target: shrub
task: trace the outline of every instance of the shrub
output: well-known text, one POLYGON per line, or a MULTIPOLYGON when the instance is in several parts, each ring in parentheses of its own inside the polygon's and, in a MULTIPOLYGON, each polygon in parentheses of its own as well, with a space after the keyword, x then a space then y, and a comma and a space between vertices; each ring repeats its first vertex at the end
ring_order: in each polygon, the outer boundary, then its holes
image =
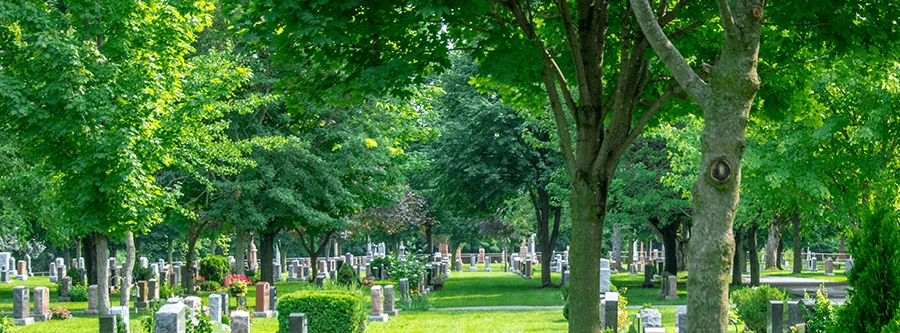
POLYGON ((128 332, 127 332, 125 327, 124 320, 121 315, 116 314, 115 316, 116 326, 116 333, 130 333, 128 332))
POLYGON ((279 328, 278 333, 288 333, 288 316, 292 313, 306 313, 308 320, 308 330, 312 332, 325 333, 331 332, 340 333, 359 333, 365 330, 366 311, 362 295, 350 291, 338 290, 304 290, 285 295, 278 300, 277 307, 279 328))
POLYGON ((255 285, 256 283, 260 281, 260 272, 257 270, 251 270, 249 269, 245 271, 245 277, 249 280, 251 284, 255 285))
POLYGON ((80 285, 74 285, 70 288, 69 293, 70 298, 72 302, 83 302, 87 301, 87 291, 88 287, 82 284, 80 285))
POLYGON ((180 296, 184 295, 183 289, 179 286, 173 286, 169 284, 165 284, 160 287, 160 296, 162 299, 166 299, 170 297, 176 296, 180 296))
POLYGON ((880 332, 894 317, 900 303, 900 245, 900 225, 894 203, 878 196, 867 212, 860 215, 860 227, 850 232, 849 249, 855 264, 848 278, 850 286, 847 301, 837 314, 837 326, 840 332, 880 332))
POLYGON ((221 256, 208 256, 200 260, 199 269, 199 275, 205 277, 207 281, 214 281, 219 283, 223 283, 225 278, 231 271, 231 266, 228 258, 221 256))
POLYGON ((229 292, 234 297, 244 296, 246 294, 248 287, 252 282, 244 275, 230 274, 226 276, 224 281, 224 285, 229 292))
POLYGON ((51 312, 52 313, 51 318, 53 320, 67 320, 72 318, 72 316, 65 306, 57 306, 52 309, 51 312))
MULTIPOLYGON (((807 328, 806 332, 811 333, 827 333, 830 329, 836 325, 836 315, 835 306, 828 298, 827 291, 824 290, 824 285, 817 290, 816 299, 814 307, 814 314, 806 313, 807 319, 807 328)), ((804 298, 809 298, 808 296, 804 298)))
POLYGON ((152 270, 149 268, 144 268, 139 266, 141 265, 136 265, 133 270, 133 274, 135 278, 136 281, 148 281, 153 278, 155 278, 152 274, 152 270))
MULTIPOLYGON (((150 333, 155 332, 155 316, 153 315, 142 316, 140 321, 140 325, 143 329, 143 332, 150 333)), ((164 302, 152 302, 153 307, 149 313, 157 313, 162 306, 164 302)), ((223 319, 227 318, 227 316, 222 316, 223 319)))
POLYGON ((14 323, 13 320, 9 317, 3 316, 5 317, 0 317, 0 333, 11 333, 14 327, 14 323))
MULTIPOLYGON (((407 277, 410 289, 417 289, 422 276, 427 276, 427 268, 419 255, 411 250, 406 261, 392 260, 388 260, 390 258, 385 258, 386 260, 380 261, 385 263, 387 274, 394 282, 399 283, 399 280, 407 277)), ((378 267, 373 265, 372 267, 378 267)))
POLYGON ((897 310, 894 317, 882 330, 881 333, 893 333, 900 332, 900 310, 897 310))
POLYGON ((214 281, 207 281, 200 283, 199 287, 201 291, 208 292, 213 292, 218 291, 221 287, 219 283, 214 281))
POLYGON ((80 270, 76 269, 71 269, 73 270, 67 270, 67 271, 66 275, 71 278, 71 286, 85 285, 85 282, 84 277, 80 270))
POLYGON ((346 285, 359 285, 359 279, 355 271, 350 264, 343 264, 339 269, 337 276, 337 280, 339 284, 346 285))
POLYGON ((786 293, 776 288, 766 285, 762 285, 758 287, 748 288, 742 288, 731 293, 731 302, 734 304, 738 314, 748 328, 755 332, 765 332, 767 323, 767 316, 769 301, 776 300, 786 301, 788 297, 786 293))
POLYGON ((399 307, 404 310, 409 311, 426 311, 433 307, 433 302, 428 294, 420 293, 416 290, 411 290, 410 297, 408 298, 401 298, 398 302, 399 307))

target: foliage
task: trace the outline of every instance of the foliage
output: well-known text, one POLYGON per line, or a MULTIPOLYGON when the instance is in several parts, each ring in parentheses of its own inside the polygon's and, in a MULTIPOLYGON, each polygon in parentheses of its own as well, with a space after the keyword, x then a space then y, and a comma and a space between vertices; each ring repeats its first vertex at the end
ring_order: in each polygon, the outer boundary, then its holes
POLYGON ((72 302, 83 302, 87 301, 87 294, 88 286, 83 284, 79 285, 74 285, 70 288, 69 293, 70 298, 72 302))
POLYGON ((408 298, 402 297, 400 299, 397 303, 400 308, 406 311, 426 311, 432 308, 434 303, 431 299, 430 295, 426 293, 419 293, 417 289, 410 289, 410 295, 408 298))
POLYGON ((184 291, 181 286, 174 286, 168 283, 167 283, 160 286, 160 297, 164 299, 175 296, 180 296, 184 295, 184 291))
POLYGON ((246 293, 249 285, 253 284, 247 277, 243 275, 234 274, 230 274, 225 277, 223 285, 228 290, 231 295, 235 297, 240 296, 244 296, 246 293))
POLYGON ((425 265, 426 258, 418 256, 418 253, 411 249, 405 260, 390 260, 391 264, 386 269, 392 281, 399 283, 400 279, 407 278, 408 280, 410 290, 417 290, 422 277, 427 275, 427 269, 425 265))
POLYGON ((6 316, 2 316, 4 317, 0 317, 0 333, 12 333, 15 326, 13 321, 11 317, 6 316))
POLYGON ((199 284, 200 291, 209 292, 213 292, 218 291, 221 287, 221 286, 218 282, 214 281, 205 281, 199 284))
POLYGON ((768 285, 762 285, 758 287, 748 288, 742 288, 731 293, 731 301, 735 306, 739 315, 747 327, 754 332, 762 332, 766 330, 769 301, 776 300, 785 301, 789 299, 788 295, 783 291, 768 285))
MULTIPOLYGON (((140 326, 143 330, 143 332, 148 333, 155 333, 155 315, 148 315, 142 317, 140 321, 140 326)), ((148 309, 150 313, 156 314, 165 302, 151 302, 153 307, 150 309, 148 309)), ((227 316, 223 316, 223 319, 229 317, 227 316)))
POLYGON ((211 319, 207 311, 200 311, 197 317, 197 321, 196 325, 190 323, 186 324, 194 326, 193 328, 193 333, 213 333, 214 331, 212 326, 211 319))
POLYGON ((117 314, 115 315, 116 327, 116 333, 128 333, 125 326, 123 317, 121 315, 117 314))
POLYGON ((231 272, 231 267, 229 259, 223 256, 208 256, 201 259, 198 272, 201 276, 205 277, 207 281, 212 281, 220 283, 224 283, 226 276, 231 272))
POLYGON ((67 320, 72 318, 72 315, 68 309, 64 306, 57 306, 52 309, 51 312, 52 313, 51 318, 53 320, 67 320))
POLYGON ((279 329, 278 333, 288 333, 288 317, 290 313, 305 313, 308 317, 308 330, 312 332, 357 333, 365 331, 365 324, 366 312, 363 297, 358 293, 342 290, 302 290, 280 297, 277 306, 279 329))
MULTIPOLYGON (((827 289, 826 291, 823 286, 817 290, 815 303, 813 313, 805 312, 807 319, 807 328, 806 332, 811 333, 826 333, 831 332, 836 325, 836 317, 837 311, 836 307, 828 298, 827 289)), ((809 298, 808 296, 804 298, 809 298)))
POLYGON ((245 275, 244 275, 247 280, 249 280, 251 285, 256 285, 254 284, 260 281, 260 279, 261 273, 259 269, 253 270, 254 269, 250 269, 246 270, 245 275))
POLYGON ((379 269, 383 266, 385 272, 389 275, 394 264, 398 262, 395 258, 388 256, 383 257, 375 258, 369 263, 370 267, 374 270, 379 269))
POLYGON ((359 285, 360 283, 359 278, 356 272, 349 263, 345 263, 341 265, 337 274, 337 283, 344 285, 359 285))
POLYGON ((142 267, 139 265, 135 265, 133 269, 133 274, 136 282, 137 281, 148 281, 153 278, 154 278, 152 271, 149 267, 147 268, 142 267))
POLYGON ((877 198, 870 203, 870 211, 860 217, 860 227, 850 233, 849 248, 854 260, 854 266, 848 278, 848 282, 851 286, 846 303, 837 314, 837 326, 844 332, 879 332, 893 317, 900 304, 900 246, 900 218, 898 218, 895 199, 886 195, 877 198))
POLYGON ((71 286, 85 285, 86 282, 82 273, 81 270, 77 269, 70 269, 72 270, 67 270, 67 274, 66 275, 71 278, 71 286))

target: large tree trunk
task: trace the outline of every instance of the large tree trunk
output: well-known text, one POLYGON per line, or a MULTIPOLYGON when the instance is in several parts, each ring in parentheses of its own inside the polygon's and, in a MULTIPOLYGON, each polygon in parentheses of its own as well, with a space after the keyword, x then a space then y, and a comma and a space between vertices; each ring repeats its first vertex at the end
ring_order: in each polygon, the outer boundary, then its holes
POLYGON ((599 319, 599 261, 602 257, 601 252, 597 250, 597 246, 602 243, 602 226, 605 214, 608 185, 608 180, 601 180, 604 186, 598 191, 590 185, 590 181, 586 179, 581 179, 574 184, 570 197, 570 205, 573 218, 570 256, 571 288, 569 302, 569 332, 597 332, 601 330, 599 319))
POLYGON ((425 231, 427 243, 427 247, 428 251, 427 256, 429 259, 429 261, 431 261, 433 257, 434 253, 433 238, 432 229, 433 225, 429 223, 425 227, 425 231))
POLYGON ((759 262, 757 242, 757 237, 758 225, 755 220, 749 227, 748 238, 749 257, 750 263, 751 272, 750 273, 751 279, 750 286, 759 286, 760 275, 759 262))
POLYGON ((269 282, 270 285, 274 283, 274 241, 278 231, 276 231, 261 233, 259 253, 260 255, 260 281, 264 281, 269 282))
POLYGON ((845 249, 845 235, 841 233, 840 237, 839 252, 837 258, 838 260, 842 260, 845 259, 846 254, 845 249))
POLYGON ((135 236, 134 239, 135 254, 138 255, 142 254, 141 247, 141 238, 143 238, 139 236, 135 236))
POLYGON ((800 233, 801 233, 801 227, 800 223, 799 214, 795 211, 791 213, 792 228, 793 234, 793 253, 792 274, 800 274, 802 271, 802 245, 800 233))
POLYGON ((537 186, 534 190, 530 191, 532 202, 536 215, 538 230, 538 241, 542 254, 541 259, 542 287, 548 287, 553 286, 551 275, 551 267, 550 263, 553 255, 553 251, 558 233, 560 215, 561 211, 559 207, 550 208, 550 196, 545 187, 537 186), (550 217, 551 211, 554 211, 554 225, 550 226, 550 217))
POLYGON ((299 229, 295 229, 298 234, 298 238, 302 247, 307 250, 310 257, 310 269, 311 273, 309 277, 310 281, 314 281, 318 274, 318 259, 320 250, 327 245, 333 232, 326 232, 322 237, 319 244, 316 243, 316 238, 312 235, 308 235, 299 229), (309 240, 304 239, 308 236, 309 240))
MULTIPOLYGON (((96 259, 98 258, 95 235, 93 233, 83 237, 83 241, 85 250, 85 268, 87 275, 88 285, 99 285, 97 277, 97 271, 98 271, 96 259)), ((107 259, 102 260, 106 261, 107 259)))
POLYGON ((190 294, 194 294, 194 280, 195 278, 193 272, 196 253, 196 245, 199 239, 199 230, 192 230, 188 233, 187 240, 187 252, 185 256, 185 266, 182 270, 182 287, 185 293, 190 294))
POLYGON ((732 274, 732 278, 731 285, 737 286, 742 285, 742 278, 743 262, 742 258, 744 253, 743 248, 743 228, 735 228, 734 242, 735 246, 735 250, 733 256, 732 274))
POLYGON ((110 304, 109 285, 109 251, 106 233, 94 233, 94 238, 96 249, 96 256, 95 258, 97 283, 98 301, 98 313, 101 315, 105 315, 109 313, 110 304))
POLYGON ((701 161, 697 179, 692 192, 692 214, 694 219, 688 265, 688 331, 692 333, 727 332, 729 307, 728 268, 732 263, 734 247, 732 229, 735 212, 739 201, 742 161, 745 145, 745 133, 750 110, 760 83, 756 71, 763 9, 761 0, 718 0, 724 33, 718 62, 710 71, 710 81, 708 85, 694 71, 663 32, 647 0, 631 0, 634 13, 646 38, 681 86, 704 113, 705 126, 701 136, 701 161))
POLYGON ((776 267, 779 271, 785 269, 782 267, 783 259, 783 255, 784 241, 779 231, 779 238, 776 255, 776 267))
POLYGON ((677 232, 681 225, 680 221, 672 220, 667 225, 660 229, 660 233, 662 236, 662 241, 665 248, 665 271, 672 275, 677 275, 678 270, 677 257, 677 239, 678 237, 677 232))
POLYGON ((76 260, 81 257, 82 257, 82 241, 80 238, 76 238, 75 241, 75 256, 76 260))
POLYGON ((246 258, 246 254, 248 245, 247 238, 248 240, 248 233, 245 231, 239 231, 236 237, 234 254, 236 263, 235 262, 235 266, 234 273, 241 275, 245 274, 244 269, 244 263, 246 258))
POLYGON ((120 296, 120 306, 129 306, 131 286, 133 282, 133 270, 135 263, 136 253, 134 236, 132 231, 128 231, 126 234, 126 261, 123 267, 123 278, 120 296))
POLYGON ((167 250, 168 262, 170 267, 174 267, 174 259, 173 255, 174 251, 174 241, 175 240, 170 237, 168 238, 167 239, 168 243, 167 250))
POLYGON ((765 247, 765 253, 766 257, 765 262, 765 269, 773 268, 777 266, 778 259, 778 255, 776 254, 780 240, 780 231, 777 225, 777 219, 774 215, 770 222, 768 230, 768 235, 765 247))

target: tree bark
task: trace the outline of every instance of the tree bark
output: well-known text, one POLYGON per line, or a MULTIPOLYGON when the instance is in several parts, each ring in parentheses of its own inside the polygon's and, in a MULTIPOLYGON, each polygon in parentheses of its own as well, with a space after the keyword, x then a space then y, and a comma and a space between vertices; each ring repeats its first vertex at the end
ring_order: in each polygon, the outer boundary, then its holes
POLYGON ((842 260, 845 259, 845 235, 841 233, 840 237, 839 252, 837 258, 838 260, 842 260))
POLYGON ((260 281, 267 281, 270 285, 274 283, 274 241, 278 231, 274 231, 261 233, 259 253, 260 255, 260 281))
POLYGON ((139 236, 135 236, 134 239, 135 254, 138 255, 142 254, 141 249, 141 238, 143 238, 139 236))
POLYGON ((602 257, 601 252, 596 250, 596 246, 602 243, 602 225, 605 217, 608 185, 607 180, 602 180, 604 185, 601 191, 594 191, 586 179, 575 183, 570 197, 570 205, 573 216, 573 221, 579 221, 572 224, 572 235, 570 251, 571 294, 569 310, 570 332, 600 332, 599 315, 599 261, 602 257))
POLYGON ((134 236, 132 231, 128 231, 125 236, 126 238, 126 261, 123 266, 123 278, 120 296, 120 306, 129 306, 131 286, 133 282, 133 270, 135 263, 136 253, 134 236))
POLYGON ((94 233, 94 238, 96 249, 96 255, 95 259, 96 267, 97 286, 98 298, 98 313, 101 315, 105 315, 109 313, 110 304, 109 285, 109 251, 106 233, 94 233))
POLYGON ((210 251, 209 255, 211 256, 215 256, 217 251, 217 242, 215 237, 214 237, 210 239, 210 251))
POLYGON ((245 231, 239 231, 237 234, 235 244, 235 268, 234 273, 241 275, 245 274, 244 268, 245 266, 246 255, 248 244, 247 239, 249 234, 245 231))
POLYGON ((779 271, 784 269, 782 265, 783 261, 783 255, 784 241, 779 231, 779 239, 777 248, 776 261, 776 267, 779 271))
POLYGON ((76 260, 81 257, 82 257, 82 241, 80 238, 76 238, 78 239, 75 239, 75 256, 76 260))
POLYGON ((728 269, 732 264, 734 245, 732 226, 740 194, 741 166, 745 145, 745 133, 750 110, 760 83, 756 70, 763 10, 761 0, 718 0, 724 31, 718 63, 710 71, 710 83, 706 84, 691 68, 662 30, 647 0, 631 0, 633 11, 648 41, 684 90, 703 111, 705 124, 701 137, 701 161, 697 181, 693 187, 692 214, 694 221, 692 227, 693 244, 689 251, 688 272, 688 331, 694 333, 726 332, 728 328, 728 269))
POLYGON ((801 228, 799 216, 795 209, 791 214, 792 227, 793 235, 793 253, 792 274, 800 274, 802 271, 802 245, 800 233, 801 233, 801 228))
POLYGON ((734 234, 734 238, 735 250, 733 256, 732 274, 732 278, 731 285, 736 286, 742 285, 742 279, 743 261, 742 259, 744 251, 743 250, 743 228, 737 227, 739 228, 735 228, 734 234))
POLYGON ((672 220, 667 225, 660 229, 660 232, 663 237, 662 241, 665 248, 665 271, 672 275, 677 275, 678 270, 677 257, 677 232, 680 227, 681 222, 672 220))
POLYGON ((757 237, 758 225, 756 221, 753 221, 748 230, 748 244, 749 252, 750 268, 751 270, 750 275, 751 279, 750 286, 759 286, 760 282, 760 275, 759 262, 757 241, 757 237))
POLYGON ((309 278, 312 282, 318 275, 318 259, 320 250, 327 245, 333 232, 331 231, 325 232, 321 239, 319 244, 316 244, 315 236, 311 235, 308 235, 298 228, 296 231, 299 237, 298 237, 302 247, 307 250, 310 257, 310 269, 311 273, 309 278), (308 236, 309 240, 304 239, 308 236))
POLYGON ((432 224, 430 223, 425 226, 425 231, 427 243, 427 247, 428 251, 427 256, 430 262, 433 258, 434 252, 433 241, 432 228, 432 224))
POLYGON ((765 253, 766 257, 765 264, 765 269, 773 268, 777 266, 778 259, 778 255, 776 254, 780 240, 780 231, 777 225, 777 220, 776 216, 773 216, 770 222, 768 230, 768 235, 765 247, 765 253))
POLYGON ((96 260, 98 256, 97 251, 95 235, 93 233, 83 237, 83 241, 85 249, 85 268, 87 275, 88 285, 99 285, 97 272, 98 270, 96 260))
POLYGON ((187 243, 187 252, 185 256, 185 266, 182 270, 182 283, 183 291, 188 294, 194 294, 194 280, 195 278, 193 272, 196 253, 196 245, 199 239, 200 233, 200 229, 195 227, 197 222, 192 222, 192 228, 188 233, 186 241, 187 243))
POLYGON ((167 237, 168 243, 167 252, 168 258, 168 262, 170 267, 173 267, 174 260, 173 256, 174 248, 174 241, 175 240, 170 237, 168 239, 167 237))
POLYGON ((550 203, 550 196, 545 187, 540 186, 536 186, 530 191, 532 203, 536 214, 538 234, 537 232, 539 246, 542 254, 541 259, 542 287, 549 287, 553 286, 551 275, 551 267, 550 263, 552 258, 559 226, 560 208, 556 207, 551 208, 550 203), (554 211, 554 225, 550 226, 550 217, 551 211, 554 211))

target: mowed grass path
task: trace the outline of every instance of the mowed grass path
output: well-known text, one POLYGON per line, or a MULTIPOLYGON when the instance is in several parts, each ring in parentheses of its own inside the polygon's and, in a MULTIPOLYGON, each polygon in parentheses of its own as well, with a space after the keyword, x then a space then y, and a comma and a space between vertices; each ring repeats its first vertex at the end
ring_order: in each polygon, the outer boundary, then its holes
MULTIPOLYGON (((483 265, 478 265, 479 270, 475 272, 452 272, 451 277, 446 281, 442 290, 434 293, 434 305, 439 308, 458 307, 501 306, 560 306, 564 305, 559 288, 541 288, 541 271, 535 271, 533 279, 525 279, 515 274, 508 272, 503 272, 502 266, 494 264, 491 272, 483 272, 483 265)), ((552 272, 552 281, 557 284, 561 275, 552 272)))

